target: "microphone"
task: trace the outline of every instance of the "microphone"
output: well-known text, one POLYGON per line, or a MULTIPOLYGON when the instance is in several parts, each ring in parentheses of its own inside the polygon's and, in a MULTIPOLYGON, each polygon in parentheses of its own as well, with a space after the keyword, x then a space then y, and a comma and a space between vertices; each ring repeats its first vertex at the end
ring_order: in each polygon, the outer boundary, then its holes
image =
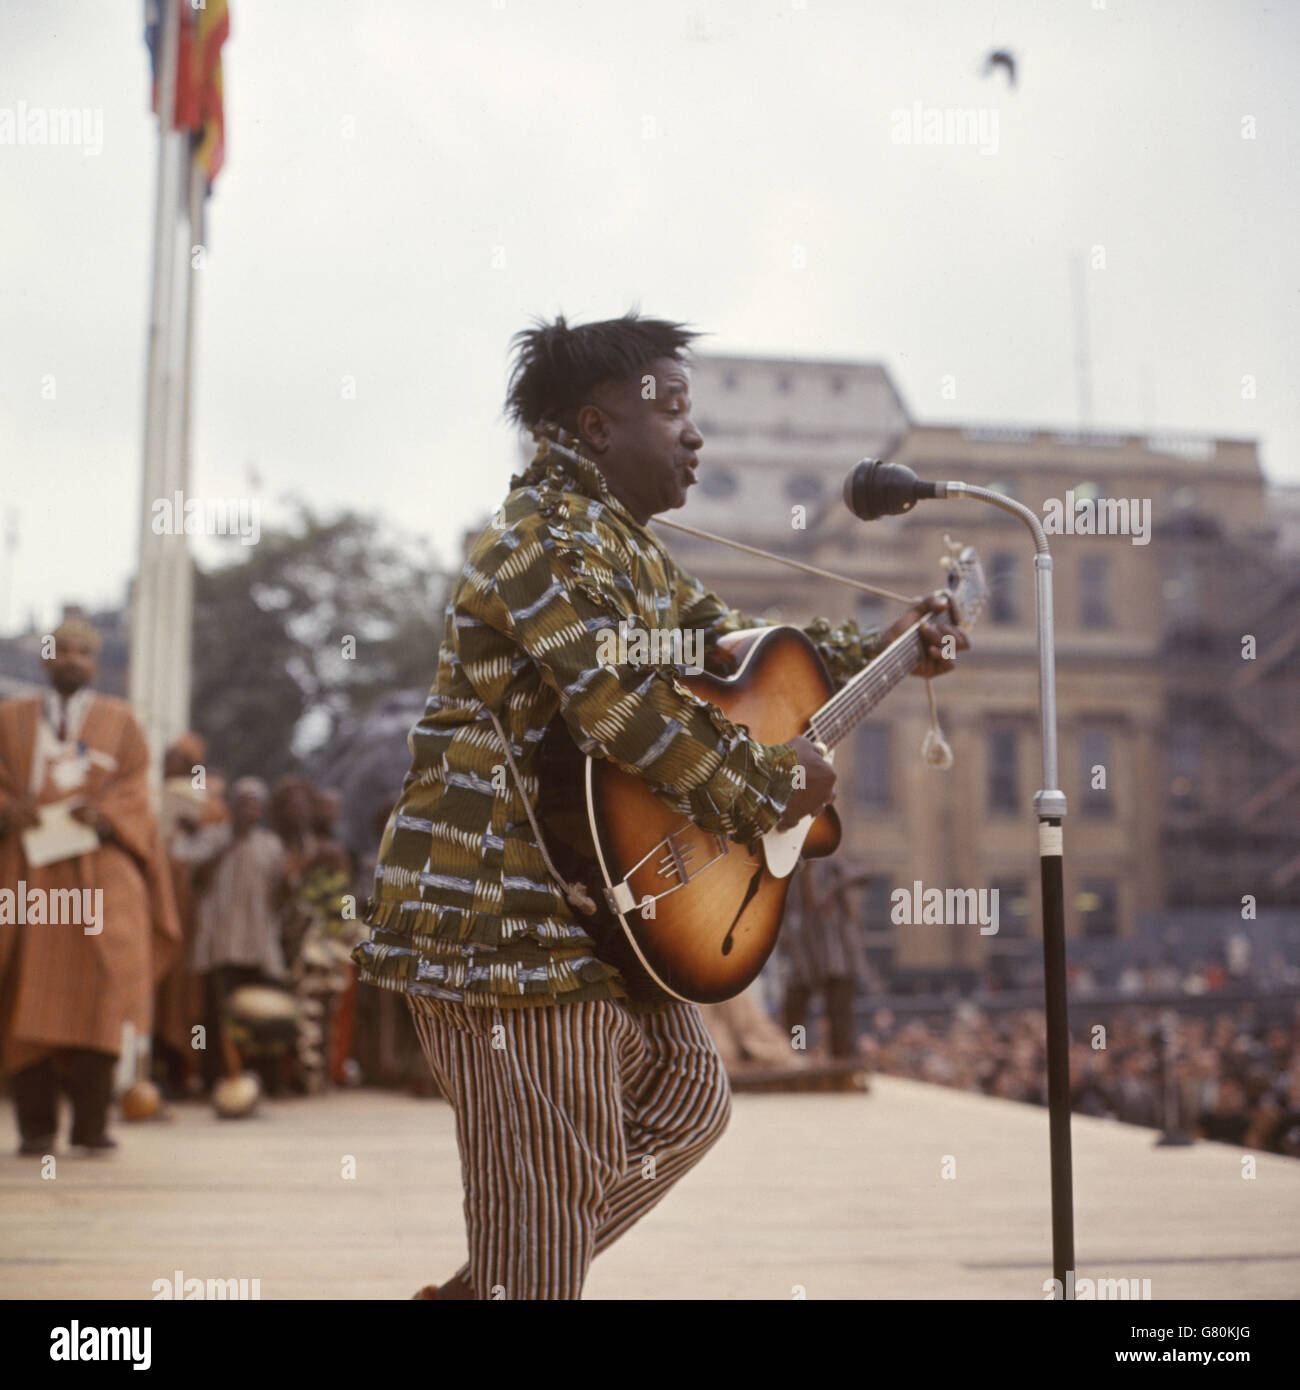
POLYGON ((871 521, 886 515, 901 514, 911 510, 918 500, 947 496, 948 484, 921 481, 911 468, 899 463, 886 463, 877 459, 864 459, 858 463, 846 478, 843 493, 846 506, 861 519, 871 521))

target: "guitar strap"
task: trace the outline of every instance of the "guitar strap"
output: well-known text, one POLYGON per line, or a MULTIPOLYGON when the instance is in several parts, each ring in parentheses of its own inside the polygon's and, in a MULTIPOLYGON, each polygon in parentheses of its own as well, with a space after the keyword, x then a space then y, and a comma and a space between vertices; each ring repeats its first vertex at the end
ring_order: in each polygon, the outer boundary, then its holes
POLYGON ((644 968, 630 946, 622 924, 602 901, 593 900, 586 883, 599 883, 601 875, 584 823, 579 828, 570 812, 573 801, 582 799, 577 768, 577 750, 560 723, 556 739, 547 734, 541 745, 543 793, 535 815, 515 765, 503 729, 494 711, 489 710, 503 747, 549 872, 572 906, 588 918, 586 927, 596 945, 598 957, 620 970, 631 1004, 650 1009, 673 1001, 644 968), (547 845, 540 822, 545 820, 553 832, 551 846, 547 845))
POLYGON ((896 601, 910 608, 923 601, 921 596, 911 598, 891 590, 845 576, 744 543, 734 541, 716 534, 696 528, 658 516, 653 519, 656 526, 664 526, 749 554, 811 574, 851 588, 896 601))
MULTIPOLYGON (((658 516, 653 519, 656 526, 664 526, 824 578, 855 589, 897 601, 910 608, 922 600, 918 598, 909 598, 896 592, 779 555, 745 543, 736 542, 715 534, 658 516)), ((579 463, 578 438, 553 421, 542 420, 530 430, 536 441, 574 466, 579 463)))
POLYGON ((506 756, 507 762, 522 800, 547 867, 553 878, 563 891, 567 901, 586 916, 596 915, 598 905, 591 897, 585 883, 576 879, 571 882, 565 880, 556 869, 515 762, 509 741, 495 711, 487 707, 506 756))

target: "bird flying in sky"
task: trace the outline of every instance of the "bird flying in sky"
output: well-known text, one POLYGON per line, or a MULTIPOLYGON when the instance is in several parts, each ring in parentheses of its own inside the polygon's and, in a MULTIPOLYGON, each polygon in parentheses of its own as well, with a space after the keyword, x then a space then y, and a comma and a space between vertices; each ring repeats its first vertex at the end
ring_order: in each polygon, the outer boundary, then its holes
POLYGON ((985 77, 991 75, 995 69, 1000 68, 1005 70, 1010 88, 1014 89, 1016 85, 1016 57, 1010 50, 998 49, 990 52, 984 62, 983 73, 985 77))

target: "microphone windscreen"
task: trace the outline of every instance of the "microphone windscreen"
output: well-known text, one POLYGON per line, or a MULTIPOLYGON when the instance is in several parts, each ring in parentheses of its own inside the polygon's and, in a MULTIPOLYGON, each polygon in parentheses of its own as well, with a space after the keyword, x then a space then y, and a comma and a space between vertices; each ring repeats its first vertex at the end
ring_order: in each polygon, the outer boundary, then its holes
POLYGON ((844 498, 849 510, 863 520, 875 520, 882 516, 901 514, 911 510, 920 496, 935 496, 934 485, 920 483, 912 469, 903 464, 889 463, 877 459, 860 461, 845 480, 844 498))

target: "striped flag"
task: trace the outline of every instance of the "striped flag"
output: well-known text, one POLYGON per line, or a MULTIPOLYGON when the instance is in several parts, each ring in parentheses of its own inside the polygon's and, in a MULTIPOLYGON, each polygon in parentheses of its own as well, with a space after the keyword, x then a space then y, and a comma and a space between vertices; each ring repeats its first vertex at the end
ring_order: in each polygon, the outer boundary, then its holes
POLYGON ((152 110, 158 111, 158 73, 164 3, 175 4, 179 14, 176 104, 169 127, 193 131, 193 157, 204 172, 209 192, 224 163, 225 151, 223 88, 221 50, 230 30, 228 0, 205 0, 197 10, 191 0, 145 0, 145 35, 151 58, 153 74, 152 110))

